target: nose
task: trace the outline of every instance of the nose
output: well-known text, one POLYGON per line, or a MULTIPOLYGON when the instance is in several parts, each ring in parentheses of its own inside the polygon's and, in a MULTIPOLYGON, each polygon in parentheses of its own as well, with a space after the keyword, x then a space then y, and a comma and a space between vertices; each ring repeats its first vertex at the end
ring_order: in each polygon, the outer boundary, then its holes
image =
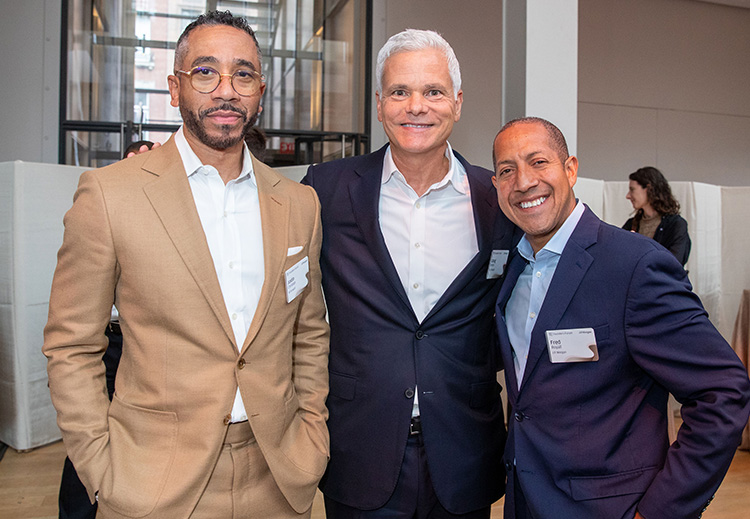
POLYGON ((232 86, 232 78, 230 74, 222 74, 218 85, 212 93, 213 97, 227 100, 228 99, 235 99, 239 96, 232 86))
POLYGON ((535 187, 539 184, 539 180, 538 176, 531 167, 524 165, 520 165, 516 174, 516 189, 519 191, 525 192, 535 187))
POLYGON ((425 112, 427 107, 426 106, 425 100, 421 94, 417 93, 414 93, 409 96, 407 103, 407 112, 414 114, 420 114, 425 112))

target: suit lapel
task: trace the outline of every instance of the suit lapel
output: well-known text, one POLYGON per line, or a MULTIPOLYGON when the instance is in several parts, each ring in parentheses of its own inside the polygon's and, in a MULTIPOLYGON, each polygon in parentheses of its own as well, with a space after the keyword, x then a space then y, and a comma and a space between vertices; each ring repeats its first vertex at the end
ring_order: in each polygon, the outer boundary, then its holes
POLYGON ((386 147, 383 147, 373 155, 373 159, 365 167, 356 169, 357 178, 351 182, 349 189, 354 217, 366 243, 368 248, 380 267, 386 279, 410 314, 414 313, 387 247, 380 227, 378 210, 380 190, 382 178, 382 170, 386 147))
POLYGON ((496 307, 496 320, 498 324, 498 332, 500 336, 500 347, 507 378, 510 386, 506 389, 515 396, 518 392, 518 382, 516 376, 512 350, 505 322, 505 309, 517 281, 527 264, 524 258, 518 253, 518 249, 514 248, 509 257, 505 278, 502 283, 496 307))
POLYGON ((593 257, 585 250, 590 246, 595 243, 600 222, 587 207, 564 249, 554 275, 539 313, 538 320, 532 332, 530 349, 524 376, 523 385, 528 380, 536 365, 546 351, 545 331, 557 329, 560 321, 593 261, 593 257))
POLYGON ((173 137, 159 149, 152 151, 142 168, 158 177, 144 186, 144 191, 190 273, 209 304, 215 316, 234 345, 235 340, 213 262, 183 164, 173 137))
MULTIPOLYGON (((487 268, 488 261, 492 252, 492 246, 495 238, 503 238, 494 236, 498 207, 496 195, 490 179, 483 170, 470 165, 461 157, 455 154, 456 159, 461 161, 466 171, 469 182, 474 220, 478 243, 478 252, 451 283, 425 318, 426 321, 460 293, 464 288, 477 274, 478 269, 487 268)), ((510 227, 502 232, 511 232, 510 227)))
POLYGON ((264 273, 264 281, 257 307, 246 337, 242 346, 242 354, 246 350, 257 334, 268 313, 275 292, 278 288, 283 275, 282 271, 286 260, 287 252, 290 211, 289 200, 277 187, 281 180, 277 174, 266 165, 253 158, 253 169, 257 181, 263 237, 264 273))

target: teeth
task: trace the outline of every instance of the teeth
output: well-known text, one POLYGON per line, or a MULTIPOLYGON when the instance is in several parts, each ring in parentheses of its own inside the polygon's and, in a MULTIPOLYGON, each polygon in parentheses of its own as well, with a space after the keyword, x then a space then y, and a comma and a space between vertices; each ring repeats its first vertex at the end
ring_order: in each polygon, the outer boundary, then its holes
POLYGON ((411 124, 403 124, 402 126, 406 127, 419 128, 429 127, 429 125, 411 124))
POLYGON ((547 198, 548 197, 542 197, 530 202, 521 202, 520 205, 523 209, 526 209, 537 206, 543 203, 547 198))

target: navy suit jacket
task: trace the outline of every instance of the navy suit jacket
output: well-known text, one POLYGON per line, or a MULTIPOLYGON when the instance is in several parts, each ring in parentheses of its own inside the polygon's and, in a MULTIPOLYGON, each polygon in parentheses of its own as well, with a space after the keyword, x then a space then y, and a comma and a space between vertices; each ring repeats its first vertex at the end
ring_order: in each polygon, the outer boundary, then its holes
POLYGON ((604 224, 587 207, 563 252, 533 330, 524 377, 519 392, 504 316, 505 305, 526 262, 518 253, 512 254, 498 301, 497 316, 501 353, 505 364, 509 399, 513 408, 504 460, 509 471, 505 518, 514 518, 514 478, 518 478, 534 517, 564 519, 633 518, 636 508, 647 518, 682 519, 698 517, 720 483, 731 462, 750 411, 750 383, 742 363, 709 321, 699 299, 692 291, 685 271, 672 254, 651 239, 604 224), (551 364, 547 350, 545 330, 594 328, 600 360, 593 362, 551 364), (681 402, 684 423, 672 448, 668 446, 666 412, 669 391, 681 402))
POLYGON ((489 505, 503 495, 505 475, 501 458, 506 437, 499 385, 495 379, 499 366, 492 315, 501 280, 485 279, 492 250, 510 250, 514 245, 514 227, 499 210, 490 171, 470 165, 456 153, 468 173, 479 251, 448 288, 422 323, 418 322, 390 256, 379 226, 378 206, 385 147, 374 153, 311 166, 303 182, 315 188, 322 205, 323 239, 321 258, 324 291, 331 325, 329 417, 332 456, 320 487, 328 498, 363 510, 384 506, 396 486, 408 437, 414 389, 418 385, 424 444, 434 487, 441 504, 452 513, 463 513, 489 505))

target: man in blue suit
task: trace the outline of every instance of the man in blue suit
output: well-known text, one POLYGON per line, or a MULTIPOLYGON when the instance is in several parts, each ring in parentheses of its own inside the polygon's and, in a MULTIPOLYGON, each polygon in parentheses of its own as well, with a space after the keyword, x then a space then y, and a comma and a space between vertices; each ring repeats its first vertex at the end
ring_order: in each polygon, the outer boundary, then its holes
POLYGON ((499 387, 495 378, 500 365, 493 337, 493 309, 508 252, 513 246, 514 228, 498 209, 490 171, 468 164, 446 141, 460 116, 463 97, 458 63, 448 42, 432 31, 407 30, 392 37, 379 52, 377 66, 377 109, 390 143, 373 154, 311 166, 304 181, 316 189, 322 205, 323 237, 321 265, 331 328, 329 419, 331 459, 322 483, 328 518, 488 518, 491 503, 503 496, 505 474, 501 459, 506 435, 499 387))
POLYGON ((572 189, 577 177, 578 159, 569 155, 563 135, 553 124, 541 119, 527 118, 508 122, 498 134, 494 144, 495 183, 502 211, 526 233, 511 257, 495 311, 512 412, 504 458, 508 476, 505 518, 574 519, 682 519, 699 517, 727 472, 750 411, 750 382, 741 362, 710 322, 679 261, 656 242, 601 222, 586 206, 576 200, 572 189), (682 403, 683 424, 670 447, 667 435, 667 399, 670 392, 682 403))

